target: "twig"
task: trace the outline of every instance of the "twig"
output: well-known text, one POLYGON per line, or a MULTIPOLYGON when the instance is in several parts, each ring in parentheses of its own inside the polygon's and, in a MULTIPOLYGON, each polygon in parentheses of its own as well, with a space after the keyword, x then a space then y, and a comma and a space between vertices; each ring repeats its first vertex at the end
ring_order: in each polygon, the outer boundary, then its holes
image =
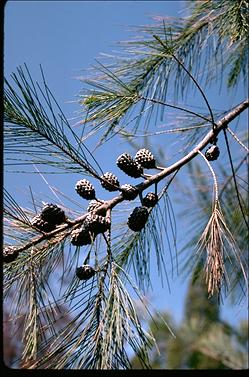
POLYGON ((217 179, 213 168, 212 167, 210 163, 202 152, 198 151, 199 155, 200 154, 207 164, 212 174, 214 183, 214 201, 213 210, 214 212, 217 208, 219 200, 219 196, 218 185, 217 179))
MULTIPOLYGON (((215 131, 210 130, 204 138, 198 143, 196 147, 185 156, 170 166, 166 168, 158 173, 152 176, 141 183, 135 186, 139 192, 141 192, 152 185, 159 182, 166 177, 171 174, 179 170, 183 166, 193 159, 198 153, 210 143, 217 134, 226 128, 228 124, 247 108, 249 107, 249 98, 238 105, 216 123, 217 127, 215 131)), ((74 220, 69 220, 59 228, 49 233, 41 235, 33 239, 22 246, 16 248, 17 252, 23 251, 45 240, 53 237, 57 234, 64 231, 68 230, 65 234, 66 237, 71 232, 71 228, 83 222, 88 214, 87 213, 74 220)), ((104 203, 95 210, 97 214, 104 210, 112 209, 118 204, 124 201, 123 195, 122 194, 109 200, 104 203)))

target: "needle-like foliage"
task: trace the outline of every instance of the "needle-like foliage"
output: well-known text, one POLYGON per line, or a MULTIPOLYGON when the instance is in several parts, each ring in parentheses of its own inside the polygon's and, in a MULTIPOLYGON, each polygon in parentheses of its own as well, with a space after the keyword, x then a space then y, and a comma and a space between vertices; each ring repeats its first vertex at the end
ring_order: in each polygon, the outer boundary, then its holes
POLYGON ((8 80, 5 80, 6 89, 4 95, 4 120, 6 124, 4 131, 5 148, 6 166, 11 165, 23 167, 27 165, 42 165, 46 167, 50 166, 56 169, 62 169, 69 172, 78 172, 83 170, 86 174, 98 177, 99 166, 88 149, 81 141, 71 127, 53 96, 46 83, 42 69, 43 87, 38 83, 34 84, 28 69, 25 65, 25 71, 21 66, 17 70, 17 74, 13 73, 12 78, 15 85, 10 84, 8 80), (93 166, 91 165, 90 160, 92 160, 93 166))
MULTIPOLYGON (((229 206, 224 198, 229 191, 223 187, 219 194, 215 169, 201 151, 211 143, 215 149, 220 132, 224 133, 232 174, 227 179, 234 184, 239 205, 239 215, 243 214, 244 223, 235 222, 239 234, 247 223, 244 197, 240 193, 246 184, 237 177, 225 128, 249 106, 248 99, 228 111, 212 109, 203 88, 228 66, 228 86, 232 88, 243 74, 246 79, 246 61, 248 24, 246 18, 247 2, 242 0, 234 2, 224 1, 196 2, 190 17, 185 19, 163 19, 156 25, 139 28, 146 38, 126 42, 123 46, 128 56, 115 57, 114 63, 105 65, 99 61, 92 76, 82 80, 89 86, 81 91, 79 102, 85 110, 77 128, 72 128, 49 89, 41 68, 42 84, 34 82, 26 65, 11 75, 11 80, 5 79, 4 102, 4 141, 6 169, 30 173, 33 166, 60 203, 48 205, 47 210, 51 216, 44 220, 44 198, 37 198, 30 188, 32 208, 22 208, 8 191, 4 189, 4 299, 17 334, 18 321, 22 318, 22 354, 18 361, 29 368, 76 369, 131 369, 129 350, 134 353, 144 368, 150 368, 149 351, 155 344, 154 335, 146 331, 137 302, 144 313, 151 314, 143 293, 152 287, 151 270, 155 268, 162 284, 166 281, 169 289, 170 280, 178 269, 177 242, 177 225, 174 205, 170 190, 180 169, 199 154, 203 157, 211 172, 214 183, 214 197, 210 198, 206 191, 199 190, 197 200, 204 212, 200 211, 197 205, 192 209, 197 222, 193 222, 198 253, 191 259, 198 263, 202 258, 206 274, 207 292, 211 296, 229 285, 233 288, 240 284, 243 291, 246 271, 244 260, 228 222, 229 206), (131 157, 132 164, 142 171, 137 185, 126 184, 126 191, 117 185, 118 194, 110 199, 99 199, 91 182, 81 179, 75 192, 83 198, 96 200, 89 207, 79 204, 48 183, 43 173, 82 173, 100 181, 103 190, 111 184, 106 180, 103 186, 103 171, 89 147, 91 138, 99 132, 97 146, 119 135, 126 141, 142 134, 144 140, 151 136, 176 135, 169 154, 174 163, 167 163, 167 167, 153 165, 151 175, 131 157), (129 229, 128 215, 136 205, 143 206, 144 191, 149 188, 158 201, 151 207, 142 209, 147 221, 139 228, 129 229), (201 102, 201 107, 182 105, 189 89, 195 87, 201 102), (56 210, 63 214, 62 223, 52 223, 56 210), (36 217, 52 226, 45 229, 33 221, 36 217), (77 209, 67 208, 61 198, 66 199, 77 209), (156 128, 160 122, 165 122, 163 130, 156 128)), ((229 135, 248 153, 246 142, 230 130, 229 135)), ((143 147, 142 159, 153 155, 143 147)), ((201 177, 200 183, 210 190, 207 179, 201 177)), ((104 177, 114 177, 111 172, 104 177)))
MULTIPOLYGON (((89 79, 82 76, 81 81, 91 86, 83 89, 79 102, 83 105, 85 115, 83 123, 88 123, 94 121, 94 131, 103 131, 102 139, 106 139, 110 133, 116 133, 127 128, 127 123, 134 119, 132 123, 133 131, 137 131, 139 126, 147 129, 162 120, 167 107, 176 108, 187 111, 179 102, 179 98, 185 99, 189 90, 196 86, 194 80, 190 80, 189 74, 198 79, 199 84, 203 83, 205 88, 215 81, 222 83, 223 76, 227 78, 227 86, 233 88, 239 81, 241 76, 247 84, 248 48, 247 37, 249 32, 247 15, 248 9, 248 4, 245 0, 239 1, 222 0, 214 1, 193 2, 189 6, 191 10, 191 16, 184 18, 161 17, 156 25, 143 26, 136 29, 139 33, 138 38, 120 43, 125 53, 108 57, 115 61, 104 66, 101 62, 93 68, 93 77, 89 79), (117 123, 121 123, 121 127, 116 127, 117 123), (168 94, 168 87, 171 91, 171 95, 168 94), (187 69, 184 71, 181 64, 187 69)), ((196 116, 203 117, 203 114, 193 111, 196 116)))
MULTIPOLYGON (((206 280, 209 290, 211 296, 215 291, 219 293, 222 286, 224 295, 230 294, 234 301, 239 302, 245 297, 246 292, 248 267, 247 264, 248 254, 246 237, 247 233, 246 225, 235 201, 235 190, 230 178, 227 182, 227 174, 225 170, 221 168, 225 183, 220 190, 216 192, 216 200, 218 195, 218 202, 214 200, 212 208, 209 204, 211 200, 208 180, 206 175, 199 165, 195 163, 195 166, 191 166, 191 176, 190 188, 182 187, 185 193, 190 199, 191 206, 185 206, 186 210, 182 212, 182 216, 187 212, 191 220, 190 236, 181 252, 186 256, 179 257, 181 268, 186 274, 188 269, 192 269, 195 264, 201 260, 206 269, 206 280), (189 248, 195 252, 188 257, 185 255, 186 250, 189 255, 189 248), (194 247, 198 242, 198 250, 197 255, 194 247), (207 253, 207 258, 202 254, 205 250, 207 253), (224 285, 220 284, 224 279, 224 285)), ((243 193, 241 198, 245 197, 243 193)))

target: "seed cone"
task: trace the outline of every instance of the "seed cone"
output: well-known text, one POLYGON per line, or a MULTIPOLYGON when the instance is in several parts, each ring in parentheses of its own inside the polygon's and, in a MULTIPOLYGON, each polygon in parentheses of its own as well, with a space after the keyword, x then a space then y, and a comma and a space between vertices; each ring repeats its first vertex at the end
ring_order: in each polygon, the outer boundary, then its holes
POLYGON ((138 151, 135 156, 135 161, 140 164, 143 168, 151 169, 156 167, 156 162, 154 157, 152 153, 147 149, 143 148, 138 151))
POLYGON ((98 234, 106 232, 109 228, 110 230, 110 219, 102 216, 93 214, 89 214, 86 218, 84 222, 84 224, 85 228, 94 233, 95 237, 98 234))
POLYGON ((138 191, 136 187, 129 184, 125 184, 121 186, 122 193, 125 200, 133 200, 137 197, 138 193, 138 191))
POLYGON ((75 189, 78 194, 83 198, 88 200, 95 199, 95 190, 93 186, 88 180, 84 179, 79 181, 78 181, 75 186, 75 189))
POLYGON ((49 232, 55 229, 56 227, 55 223, 51 223, 42 219, 41 215, 36 215, 32 220, 31 222, 32 226, 33 226, 40 230, 44 232, 49 232))
POLYGON ((42 210, 42 211, 40 215, 41 219, 51 224, 56 225, 62 224, 66 219, 65 213, 59 206, 52 204, 46 204, 42 210))
POLYGON ((153 192, 149 192, 143 199, 142 202, 143 206, 147 207, 148 208, 153 207, 157 204, 158 200, 158 195, 154 194, 153 192))
POLYGON ((102 181, 101 182, 102 187, 111 192, 116 191, 118 190, 119 186, 120 185, 117 177, 113 174, 109 172, 108 172, 101 176, 101 178, 106 180, 102 181))
POLYGON ((118 158, 116 162, 118 167, 125 173, 129 176, 134 178, 138 178, 139 177, 143 174, 143 170, 142 166, 135 161, 131 156, 131 155, 127 153, 122 153, 118 158))
POLYGON ((94 276, 96 272, 90 265, 82 265, 84 266, 77 267, 76 270, 76 276, 81 280, 87 280, 94 276))
MULTIPOLYGON (((101 206, 104 202, 105 201, 101 201, 101 202, 96 200, 92 200, 89 204, 87 208, 88 213, 89 212, 93 212, 94 211, 101 206)), ((104 208, 102 212, 97 214, 101 215, 105 215, 106 214, 106 210, 104 208)))
POLYGON ((77 246, 79 246, 88 245, 92 243, 94 239, 94 235, 87 229, 83 226, 80 228, 76 229, 72 231, 71 236, 71 241, 72 245, 77 246))
POLYGON ((11 263, 12 262, 17 258, 19 253, 14 246, 8 246, 4 248, 3 253, 3 262, 7 263, 11 263))
POLYGON ((219 156, 220 152, 218 146, 214 145, 210 147, 206 150, 205 155, 205 157, 210 161, 217 160, 219 156))
POLYGON ((138 207, 136 207, 130 215, 127 222, 129 228, 134 231, 138 232, 142 230, 144 227, 147 221, 149 214, 148 210, 146 207, 142 206, 138 207))

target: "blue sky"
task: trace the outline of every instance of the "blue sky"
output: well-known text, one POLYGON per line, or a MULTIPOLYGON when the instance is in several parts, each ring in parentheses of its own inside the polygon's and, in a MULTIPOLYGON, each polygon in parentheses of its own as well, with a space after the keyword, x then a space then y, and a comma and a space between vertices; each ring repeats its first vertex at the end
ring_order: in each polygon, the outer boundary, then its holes
MULTIPOLYGON (((42 64, 49 87, 68 118, 73 118, 79 109, 79 105, 75 101, 82 85, 75 77, 95 63, 94 59, 99 58, 101 52, 111 53, 117 49, 116 42, 122 40, 126 40, 130 37, 129 27, 152 23, 151 17, 159 15, 182 16, 185 6, 184 2, 178 1, 8 1, 5 7, 4 32, 4 73, 7 78, 20 65, 26 63, 35 79, 40 79, 39 64, 42 64)), ((171 294, 166 290, 156 285, 152 295, 152 300, 156 307, 170 311, 177 321, 181 319, 184 302, 184 295, 187 288, 186 283, 182 283, 182 278, 178 277, 171 282, 171 294)), ((16 197, 21 199, 25 188, 31 184, 38 193, 48 190, 41 178, 28 176, 22 177, 5 173, 5 184, 11 186, 12 190, 16 190, 16 197)), ((238 318, 246 317, 245 308, 236 307, 232 309, 225 305, 222 310, 224 317, 235 323, 238 318)), ((226 108, 233 102, 234 98, 229 97, 225 99, 213 94, 210 101, 226 108)), ((69 190, 68 176, 58 178, 56 182, 62 190, 69 190)), ((110 150, 100 159, 104 170, 108 170, 108 164, 110 160, 110 150)), ((117 144, 111 151, 115 156, 120 152, 117 144)), ((237 103, 241 93, 239 91, 237 103)))

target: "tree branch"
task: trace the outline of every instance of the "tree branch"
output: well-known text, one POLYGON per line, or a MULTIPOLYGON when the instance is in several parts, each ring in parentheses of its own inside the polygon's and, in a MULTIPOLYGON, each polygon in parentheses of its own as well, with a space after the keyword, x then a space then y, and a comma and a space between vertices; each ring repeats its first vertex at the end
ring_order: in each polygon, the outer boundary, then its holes
POLYGON ((237 106, 217 122, 216 125, 215 134, 212 129, 200 142, 196 147, 185 156, 181 159, 167 168, 166 168, 159 173, 151 177, 139 185, 135 186, 142 191, 154 183, 158 182, 186 164, 194 158, 198 153, 198 151, 204 149, 212 140, 215 137, 219 134, 219 132, 226 128, 228 124, 247 108, 249 107, 249 98, 237 106))
MULTIPOLYGON (((158 173, 150 177, 141 183, 135 186, 140 193, 147 188, 156 183, 157 183, 169 175, 180 169, 181 167, 185 165, 195 157, 198 153, 200 151, 206 147, 220 132, 226 128, 228 124, 245 110, 249 107, 249 98, 238 105, 216 123, 215 133, 213 129, 209 131, 205 137, 185 156, 170 166, 166 168, 158 173)), ((31 247, 36 245, 42 241, 50 239, 55 236, 61 232, 65 231, 65 238, 71 233, 71 229, 77 225, 83 223, 88 213, 86 213, 74 220, 67 220, 67 223, 64 224, 50 233, 46 233, 36 237, 27 243, 20 247, 16 247, 16 251, 19 252, 23 251, 31 247)), ((112 209, 118 204, 124 201, 122 192, 120 195, 113 198, 105 202, 95 210, 95 213, 100 213, 104 210, 112 209)))

